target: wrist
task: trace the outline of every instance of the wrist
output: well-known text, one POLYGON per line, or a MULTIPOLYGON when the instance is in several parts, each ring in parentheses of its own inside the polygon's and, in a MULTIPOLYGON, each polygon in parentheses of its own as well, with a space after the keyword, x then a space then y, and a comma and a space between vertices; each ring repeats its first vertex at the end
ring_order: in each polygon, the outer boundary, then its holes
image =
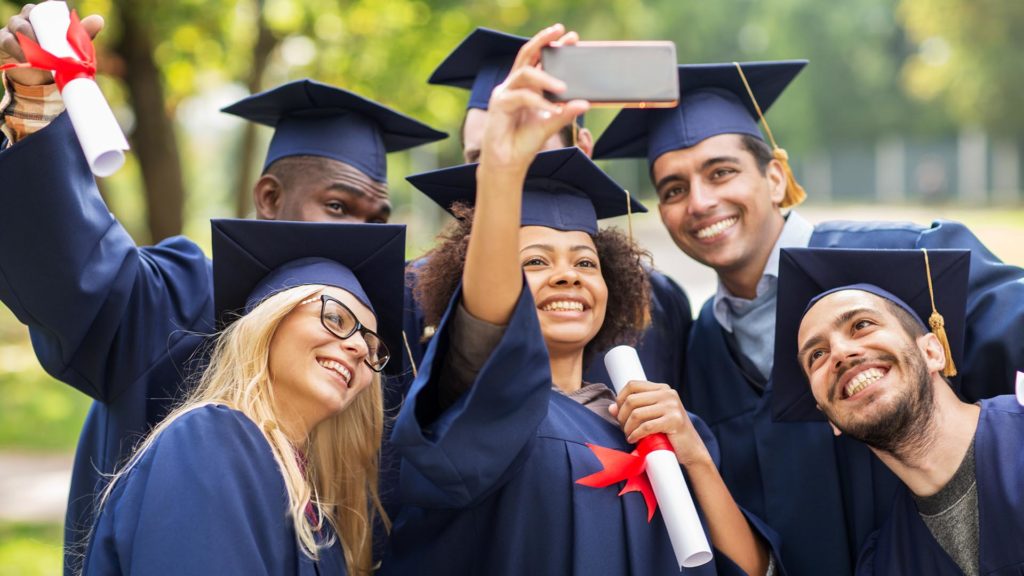
POLYGON ((702 446, 699 451, 694 451, 685 455, 677 455, 679 462, 687 471, 691 476, 695 474, 705 473, 713 471, 717 473, 717 468, 709 452, 702 446))
POLYGON ((521 186, 525 181, 529 166, 522 166, 518 164, 511 164, 491 162, 484 158, 482 158, 477 168, 476 175, 478 193, 482 190, 488 189, 487 184, 500 186, 505 185, 512 185, 521 186))

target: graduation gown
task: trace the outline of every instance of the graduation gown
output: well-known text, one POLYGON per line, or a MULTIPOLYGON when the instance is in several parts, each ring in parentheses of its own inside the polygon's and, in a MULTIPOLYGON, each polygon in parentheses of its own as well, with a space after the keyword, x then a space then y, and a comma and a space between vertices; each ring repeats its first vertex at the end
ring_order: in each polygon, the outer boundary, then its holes
POLYGON ((181 383, 190 359, 213 328, 212 272, 210 263, 197 245, 183 237, 170 238, 155 246, 140 249, 110 213, 101 198, 65 112, 44 129, 0 153, 0 194, 4 206, 0 217, 0 298, 29 329, 35 353, 46 372, 95 399, 83 426, 74 464, 65 528, 65 545, 81 542, 92 523, 95 495, 103 488, 101 473, 110 473, 130 452, 133 445, 183 394, 181 383))
MULTIPOLYGON (((437 412, 438 376, 449 346, 448 312, 425 355, 421 369, 396 423, 392 441, 402 457, 401 491, 403 508, 395 523, 383 567, 383 574, 596 575, 675 574, 678 568, 660 512, 648 524, 644 500, 638 493, 618 497, 618 487, 596 489, 575 484, 576 480, 602 469, 586 442, 628 451, 622 430, 552 388, 548 358, 531 294, 525 288, 503 337, 482 368, 471 388, 444 412, 437 412)), ((716 553, 716 560, 687 574, 742 573, 727 557, 716 553)), ((718 449, 703 423, 694 421, 714 455, 718 449)), ((750 519, 757 530, 770 540, 771 534, 757 519, 750 519)))
MULTIPOLYGON (((782 560, 790 574, 852 574, 859 549, 887 516, 899 481, 865 446, 844 436, 835 438, 826 422, 773 422, 772 417, 772 383, 763 381, 732 352, 730 341, 713 316, 711 300, 703 308, 693 328, 688 347, 687 382, 682 394, 684 405, 706 421, 722 446, 721 473, 739 504, 768 523, 782 538, 782 560)), ((930 229, 911 224, 835 222, 817 226, 809 244, 813 247, 868 248, 971 248, 966 340, 961 393, 969 401, 1008 392, 1014 368, 1024 366, 1024 340, 1007 337, 1024 325, 1024 270, 1000 263, 961 223, 936 222, 930 229)))
MULTIPOLYGON (((687 295, 675 281, 657 270, 649 269, 648 274, 651 288, 650 325, 642 335, 636 349, 649 381, 667 384, 678 391, 683 388, 685 373, 685 361, 687 341, 693 322, 692 311, 687 295)), ((593 359, 584 374, 583 381, 609 383, 610 379, 601 354, 593 359)))
MULTIPOLYGON (((982 401, 980 417, 975 439, 975 473, 977 482, 979 515, 979 574, 994 576, 1018 576, 1024 573, 1024 501, 1021 488, 1024 469, 1024 409, 1009 395, 982 401)), ((857 576, 916 574, 927 574, 931 576, 956 576, 964 574, 933 537, 921 518, 909 490, 901 486, 890 517, 868 543, 862 553, 857 568, 857 576)))
MULTIPOLYGON (((75 549, 82 544, 94 519, 95 499, 104 486, 103 474, 110 474, 129 456, 135 443, 153 427, 188 390, 184 378, 202 367, 207 336, 215 331, 211 263, 197 244, 180 235, 141 249, 107 209, 79 147, 66 112, 42 130, 0 152, 0 194, 5 206, 0 216, 0 272, 0 298, 29 329, 37 359, 50 375, 94 398, 77 446, 65 522, 65 574, 73 574, 76 561, 75 549)), ((392 389, 391 378, 385 380, 385 395, 392 389)))
POLYGON ((140 574, 157 576, 165 574, 283 575, 346 575, 344 556, 338 539, 319 551, 320 560, 315 563, 301 551, 288 510, 288 499, 284 480, 270 447, 257 426, 242 413, 222 406, 209 405, 195 409, 179 418, 160 434, 134 467, 120 479, 99 514, 86 556, 83 575, 140 574))

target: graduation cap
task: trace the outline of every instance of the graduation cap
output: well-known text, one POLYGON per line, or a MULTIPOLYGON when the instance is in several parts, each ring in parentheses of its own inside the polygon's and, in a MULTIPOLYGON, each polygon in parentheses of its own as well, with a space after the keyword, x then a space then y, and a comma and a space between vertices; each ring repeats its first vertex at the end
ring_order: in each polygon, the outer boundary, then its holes
POLYGON ((491 93, 508 75, 519 51, 529 38, 510 34, 479 26, 465 38, 445 59, 434 71, 428 80, 430 84, 451 86, 470 90, 470 96, 467 108, 487 109, 491 93))
MULTIPOLYGON (((595 144, 594 159, 646 157, 651 165, 664 153, 691 147, 710 137, 722 134, 736 134, 749 135, 763 140, 757 122, 806 64, 806 60, 682 65, 678 67, 680 94, 678 107, 665 109, 624 109, 618 114, 595 144)), ((793 206, 803 200, 804 194, 788 167, 788 156, 775 142, 766 122, 765 127, 776 156, 786 166, 788 185, 783 207, 793 206)))
MULTIPOLYGON (((471 90, 467 106, 467 110, 475 108, 483 110, 488 110, 490 97, 495 87, 504 82, 510 72, 519 51, 529 38, 482 27, 478 27, 465 38, 442 62, 434 71, 428 80, 429 84, 449 86, 471 90)), ((585 116, 581 114, 576 119, 577 126, 583 126, 585 116)))
MULTIPOLYGON (((522 215, 521 224, 547 227, 565 231, 583 231, 594 236, 598 231, 597 220, 637 212, 647 212, 646 208, 629 194, 595 164, 579 148, 571 147, 539 153, 529 168, 523 187, 522 215)), ((465 164, 406 177, 409 182, 448 212, 456 201, 472 205, 476 195, 476 164, 465 164)))
POLYGON ((448 134, 436 130, 408 116, 351 92, 311 80, 306 79, 288 83, 273 89, 250 96, 222 109, 226 113, 275 128, 264 165, 264 171, 275 161, 285 157, 301 155, 321 156, 350 164, 377 182, 386 182, 386 153, 399 151, 446 138, 448 134))
POLYGON ((777 421, 823 420, 824 416, 818 411, 806 377, 797 359, 799 326, 810 307, 825 296, 842 290, 859 290, 871 293, 895 303, 921 322, 923 327, 930 326, 946 349, 947 365, 944 375, 955 376, 955 365, 962 363, 966 317, 966 304, 970 254, 969 250, 862 250, 827 248, 790 248, 781 250, 780 259, 773 378, 773 419, 777 421))
POLYGON ((273 294, 297 286, 316 284, 335 286, 349 292, 374 312, 377 320, 377 331, 393 356, 385 368, 392 374, 401 373, 403 353, 402 324, 405 241, 405 225, 294 222, 229 219, 215 219, 211 221, 213 253, 214 300, 218 326, 223 327, 273 294))

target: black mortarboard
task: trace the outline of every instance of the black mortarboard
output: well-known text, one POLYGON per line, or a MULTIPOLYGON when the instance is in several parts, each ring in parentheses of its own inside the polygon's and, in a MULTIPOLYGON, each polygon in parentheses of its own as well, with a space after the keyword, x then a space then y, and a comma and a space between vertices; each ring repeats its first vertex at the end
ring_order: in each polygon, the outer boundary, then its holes
MULTIPOLYGON (((594 235, 598 232, 597 219, 626 215, 630 212, 647 212, 646 208, 599 168, 579 148, 571 147, 539 153, 528 170, 523 188, 522 225, 543 226, 566 231, 578 230, 594 235)), ((468 164, 409 176, 407 180, 449 212, 453 203, 460 202, 472 205, 475 201, 477 164, 468 164)))
POLYGON ((348 91, 306 79, 288 83, 273 89, 253 95, 222 109, 226 113, 275 128, 263 169, 267 169, 274 161, 288 156, 307 155, 331 158, 353 166, 377 182, 387 182, 386 153, 399 151, 446 138, 446 134, 392 109, 348 91))
POLYGON ((238 314, 245 314, 270 295, 296 286, 318 284, 334 286, 348 291, 373 311, 377 320, 377 330, 393 356, 387 366, 389 373, 401 373, 403 364, 402 322, 405 243, 405 226, 392 224, 354 224, 215 219, 211 221, 213 237, 214 302, 218 324, 224 327, 238 314))
MULTIPOLYGON (((614 119, 595 144, 594 159, 646 157, 651 165, 660 156, 669 151, 688 148, 712 136, 732 133, 749 135, 763 139, 757 125, 759 114, 734 63, 679 65, 680 98, 678 107, 662 109, 624 109, 614 119)), ((807 63, 806 59, 785 61, 739 63, 762 113, 766 111, 807 63)))
POLYGON ((824 416, 818 411, 805 374, 797 360, 799 327, 809 307, 828 294, 847 289, 866 291, 891 301, 911 313, 926 327, 935 312, 941 313, 950 353, 947 368, 961 363, 964 341, 967 289, 970 255, 968 250, 864 250, 825 248, 788 248, 781 251, 779 272, 773 383, 773 418, 777 421, 823 420, 824 416))
POLYGON ((486 28, 479 27, 469 34, 445 59, 434 71, 428 80, 429 84, 453 86, 470 90, 470 96, 467 108, 476 108, 487 110, 492 90, 506 79, 520 48, 530 39, 486 28))

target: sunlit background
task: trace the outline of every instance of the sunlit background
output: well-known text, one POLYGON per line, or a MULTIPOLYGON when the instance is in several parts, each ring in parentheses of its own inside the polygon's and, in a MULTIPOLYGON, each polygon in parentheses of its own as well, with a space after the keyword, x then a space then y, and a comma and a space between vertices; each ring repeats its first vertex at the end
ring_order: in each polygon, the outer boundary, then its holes
MULTIPOLYGON (((779 144, 787 149, 810 198, 801 212, 814 222, 836 218, 909 220, 926 223, 938 217, 965 221, 1002 259, 1024 265, 1024 195, 1021 191, 1024 112, 1019 109, 1024 84, 1024 1, 1011 0, 718 0, 714 2, 669 0, 503 0, 495 2, 388 0, 356 1, 322 0, 85 0, 73 3, 82 15, 100 13, 108 25, 97 41, 104 89, 136 151, 170 149, 178 153, 131 154, 126 168, 100 185, 111 209, 141 245, 182 232, 207 247, 210 217, 249 216, 251 191, 270 135, 269 129, 247 129, 243 122, 217 109, 248 94, 305 76, 332 83, 385 103, 456 135, 464 109, 466 92, 425 84, 432 69, 476 25, 527 35, 558 21, 589 39, 671 39, 682 63, 808 58, 811 63, 767 115, 779 144)), ((37 366, 24 328, 0 305, 0 576, 58 573, 62 522, 71 456, 88 402, 84 396, 50 379, 37 366)), ((455 137, 434 146, 388 157, 395 221, 410 224, 410 257, 425 251, 446 217, 404 181, 405 175, 461 161, 459 140, 455 137)), ((697 307, 714 291, 714 275, 677 251, 653 214, 635 219, 636 235, 653 251, 657 265, 680 281, 697 307)), ((620 161, 604 166, 625 186, 654 206, 644 164, 620 161)), ((598 136, 615 111, 595 110, 586 123, 598 136)), ((0 0, 0 18, 5 22, 23 3, 0 0)))

